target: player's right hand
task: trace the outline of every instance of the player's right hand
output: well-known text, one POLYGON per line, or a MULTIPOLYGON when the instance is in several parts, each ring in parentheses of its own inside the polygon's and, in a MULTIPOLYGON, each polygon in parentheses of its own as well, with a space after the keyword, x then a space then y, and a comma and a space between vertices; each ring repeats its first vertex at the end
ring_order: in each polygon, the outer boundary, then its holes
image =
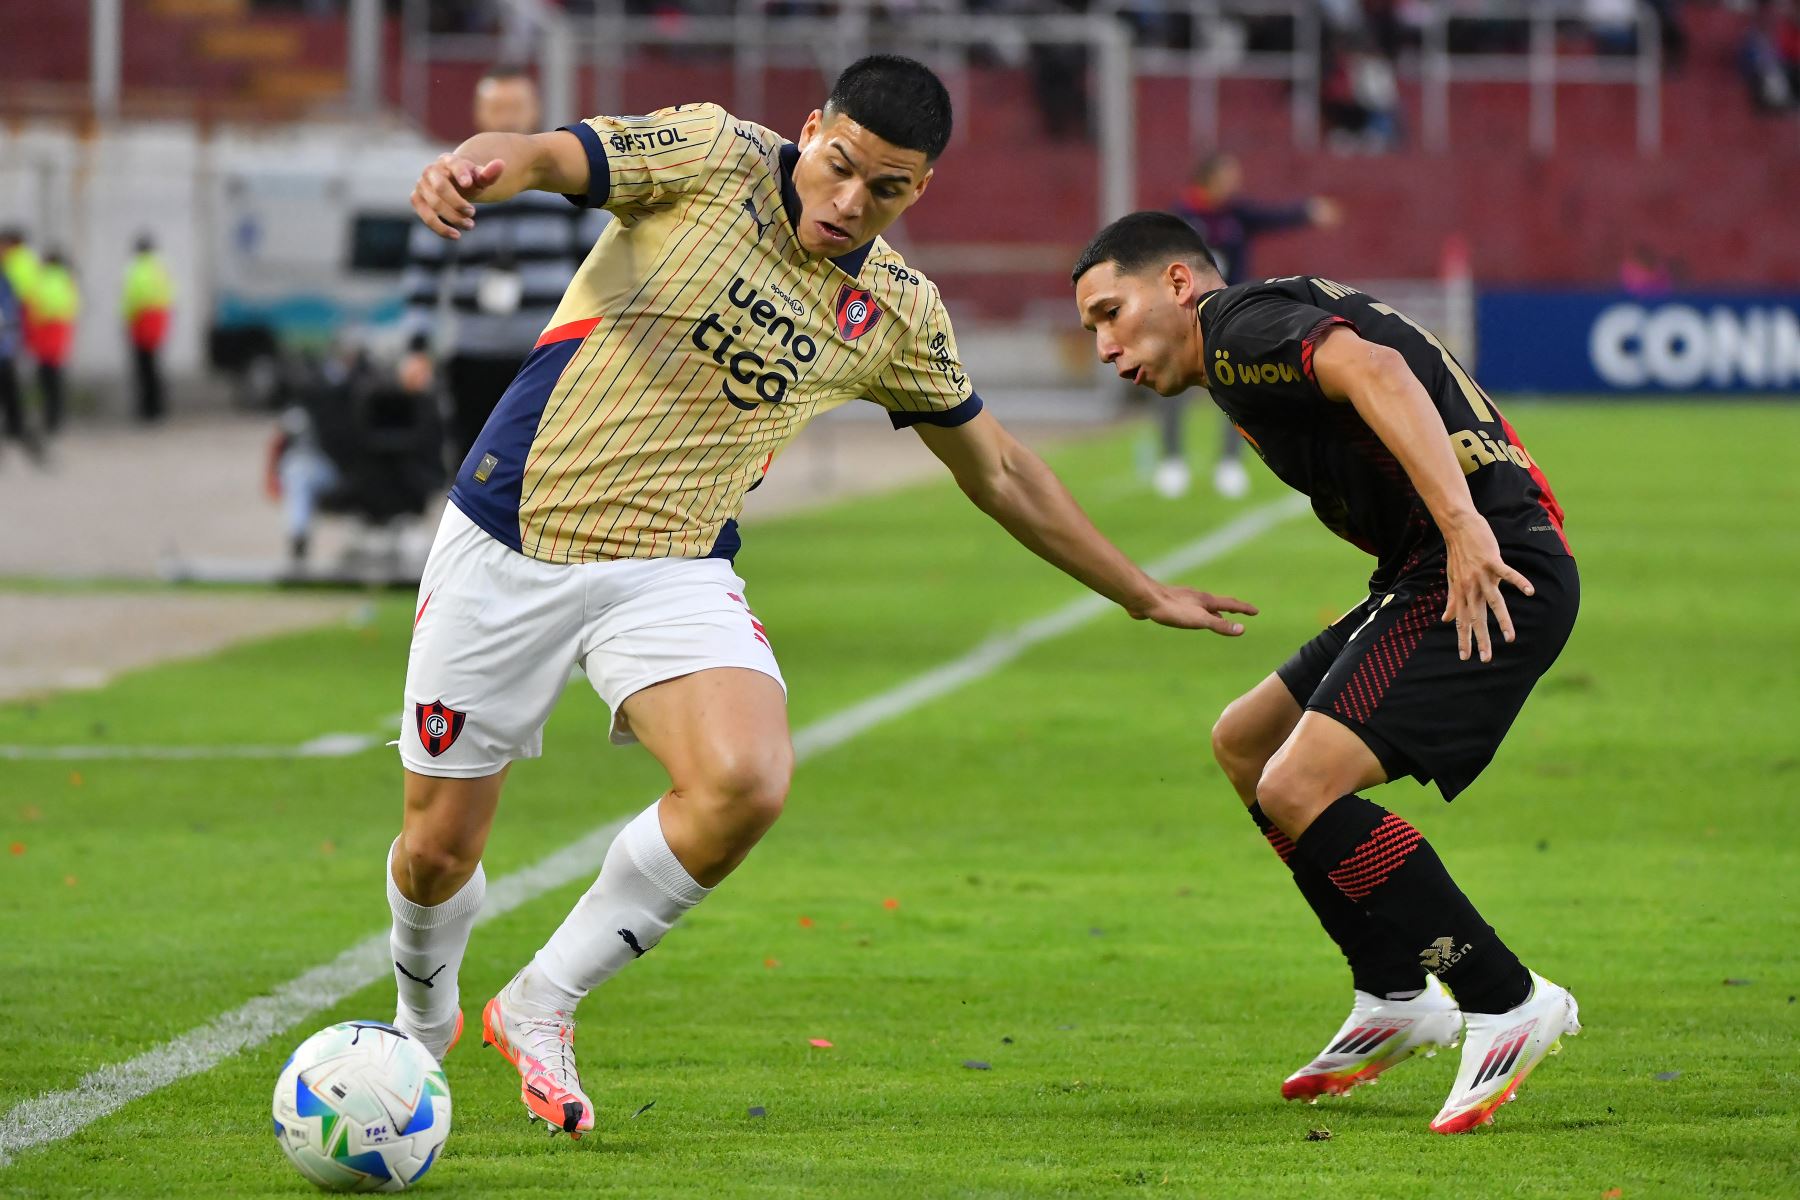
POLYGON ((1503 561, 1496 538, 1486 520, 1478 515, 1465 524, 1446 532, 1448 592, 1442 622, 1456 624, 1459 659, 1469 661, 1472 650, 1482 664, 1492 661, 1493 643, 1489 628, 1490 614, 1505 643, 1515 641, 1515 628, 1499 585, 1506 583, 1529 598, 1536 590, 1526 577, 1503 561))
POLYGON ((425 225, 444 238, 458 241, 462 231, 473 227, 475 215, 474 201, 481 199, 483 191, 498 181, 504 170, 504 161, 495 158, 484 165, 451 152, 440 156, 423 171, 411 194, 412 207, 425 225))
POLYGON ((1256 615, 1258 610, 1253 604, 1230 597, 1219 596, 1184 587, 1158 584, 1158 590, 1150 602, 1139 609, 1130 610, 1133 618, 1150 620, 1169 627, 1189 629, 1206 629, 1225 636, 1240 636, 1245 627, 1221 614, 1230 613, 1256 615))

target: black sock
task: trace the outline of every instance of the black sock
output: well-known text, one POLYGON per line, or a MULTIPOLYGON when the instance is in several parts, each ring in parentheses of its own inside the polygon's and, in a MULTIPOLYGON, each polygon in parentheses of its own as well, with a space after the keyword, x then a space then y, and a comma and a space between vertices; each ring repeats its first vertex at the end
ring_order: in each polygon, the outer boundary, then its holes
POLYGON ((1385 922, 1344 895, 1323 871, 1296 854, 1293 842, 1264 814, 1259 804, 1253 804, 1247 811, 1283 862, 1290 868, 1295 883, 1324 929, 1341 950, 1351 969, 1355 989, 1389 999, 1396 993, 1418 993, 1424 982, 1424 971, 1385 922))
POLYGON ((1530 975, 1451 879, 1434 850, 1409 822, 1360 797, 1346 794, 1321 813, 1299 839, 1295 854, 1323 872, 1345 897, 1392 925, 1423 966, 1451 988, 1464 1012, 1501 1013, 1521 1004, 1530 992, 1530 975))

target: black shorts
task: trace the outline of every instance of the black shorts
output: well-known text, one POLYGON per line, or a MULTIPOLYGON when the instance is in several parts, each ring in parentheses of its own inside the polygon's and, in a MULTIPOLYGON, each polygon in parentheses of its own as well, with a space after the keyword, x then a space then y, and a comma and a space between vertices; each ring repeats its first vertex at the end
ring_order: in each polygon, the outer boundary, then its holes
POLYGON ((1447 802, 1467 787, 1490 762, 1537 680, 1550 668, 1568 640, 1579 606, 1579 577, 1574 558, 1510 549, 1502 551, 1508 564, 1530 578, 1537 592, 1529 598, 1502 584, 1517 640, 1505 644, 1489 618, 1494 647, 1491 663, 1459 659, 1455 626, 1441 621, 1448 589, 1441 559, 1402 578, 1388 591, 1370 596, 1297 651, 1276 673, 1303 708, 1333 717, 1358 734, 1384 766, 1390 780, 1411 774, 1422 783, 1435 781, 1447 802))

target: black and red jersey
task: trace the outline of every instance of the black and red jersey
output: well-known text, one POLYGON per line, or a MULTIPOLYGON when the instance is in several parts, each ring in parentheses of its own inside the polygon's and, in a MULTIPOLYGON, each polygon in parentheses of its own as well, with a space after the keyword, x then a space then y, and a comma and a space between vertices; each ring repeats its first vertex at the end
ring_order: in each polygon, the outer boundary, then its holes
POLYGON ((1398 350, 1431 399, 1466 477, 1475 506, 1490 523, 1501 547, 1533 548, 1549 554, 1569 555, 1561 510, 1545 476, 1494 403, 1434 335, 1394 308, 1346 285, 1314 277, 1291 277, 1223 288, 1201 296, 1197 310, 1210 395, 1279 478, 1311 498, 1314 511, 1328 528, 1378 558, 1371 586, 1378 591, 1443 549, 1442 534, 1396 459, 1351 405, 1326 399, 1313 376, 1312 355, 1321 338, 1335 326, 1348 326, 1366 340, 1398 350))

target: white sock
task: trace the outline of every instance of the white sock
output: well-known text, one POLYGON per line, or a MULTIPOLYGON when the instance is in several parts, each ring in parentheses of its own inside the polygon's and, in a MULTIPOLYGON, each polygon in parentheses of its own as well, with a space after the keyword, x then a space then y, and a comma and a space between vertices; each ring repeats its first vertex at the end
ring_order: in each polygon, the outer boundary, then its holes
POLYGON ((672 924, 713 890, 697 884, 672 852, 660 828, 660 799, 631 821, 617 836, 608 851, 598 878, 536 956, 533 964, 550 988, 561 993, 558 1005, 571 1012, 580 997, 655 946, 672 924))
POLYGON ((405 898, 393 878, 391 859, 398 845, 397 839, 386 866, 387 892, 393 918, 390 935, 390 948, 398 994, 398 1013, 416 1030, 435 1030, 454 1019, 458 1002, 458 975, 475 918, 479 912, 485 892, 485 872, 479 864, 470 879, 450 898, 437 906, 420 906, 405 898))

